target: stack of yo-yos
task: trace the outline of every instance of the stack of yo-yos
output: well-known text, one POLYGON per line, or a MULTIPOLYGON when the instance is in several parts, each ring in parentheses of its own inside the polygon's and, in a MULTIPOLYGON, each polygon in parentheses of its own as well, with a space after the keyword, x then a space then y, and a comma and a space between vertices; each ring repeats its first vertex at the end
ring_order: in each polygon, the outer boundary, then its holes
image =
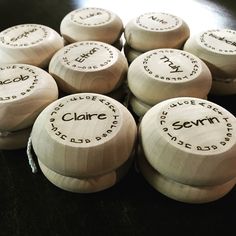
POLYGON ((123 54, 116 52, 115 47, 121 50, 123 46, 121 36, 124 30, 123 22, 117 14, 102 8, 86 7, 88 8, 79 8, 67 14, 61 21, 60 30, 63 37, 68 44, 77 43, 67 47, 57 54, 51 64, 49 70, 56 79, 58 81, 63 79, 63 84, 59 81, 59 87, 68 94, 79 92, 92 92, 104 94, 123 102, 124 98, 127 93, 127 84, 123 83, 127 73, 128 67, 127 61, 123 54), (58 59, 63 56, 67 58, 63 63, 63 58, 58 59))
POLYGON ((80 92, 91 92, 103 94, 110 94, 110 93, 118 90, 119 88, 123 89, 122 85, 127 76, 128 66, 127 60, 119 50, 109 44, 97 41, 81 41, 68 45, 57 52, 52 59, 49 66, 49 72, 55 79, 60 89, 68 94, 80 92))
POLYGON ((216 104, 202 99, 187 97, 169 99, 160 103, 155 106, 148 111, 143 118, 140 125, 140 142, 139 165, 141 172, 149 183, 156 189, 165 195, 176 200, 191 203, 201 203, 213 201, 223 196, 231 190, 235 184, 236 168, 236 161, 235 157, 236 151, 236 118, 228 111, 216 104))
POLYGON ((60 26, 60 30, 63 37, 68 43, 71 43, 83 41, 99 41, 111 44, 117 48, 122 49, 122 42, 120 38, 124 30, 123 23, 119 16, 112 12, 105 9, 99 8, 94 8, 91 7, 87 8, 83 8, 77 9, 67 14, 63 19, 60 26))
POLYGON ((129 21, 125 27, 124 36, 125 34, 126 43, 124 51, 129 63, 131 63, 135 58, 143 53, 153 49, 162 48, 170 48, 181 49, 183 45, 190 35, 190 31, 188 25, 180 18, 176 16, 167 13, 150 12, 141 15, 129 21))
POLYGON ((40 165, 41 169, 45 175, 52 183, 61 188, 69 191, 85 193, 101 191, 114 185, 127 172, 132 161, 132 155, 135 145, 137 130, 135 121, 127 108, 117 101, 109 97, 103 95, 90 93, 81 93, 63 97, 49 105, 38 117, 33 127, 32 134, 32 144, 40 165))
POLYGON ((32 125, 39 114, 47 105, 58 98, 58 91, 56 83, 52 76, 45 71, 35 66, 24 64, 9 64, 0 66, 0 149, 17 149, 26 147, 28 139, 30 135, 32 125))
POLYGON ((176 49, 156 49, 147 52, 141 55, 132 62, 128 70, 128 86, 132 93, 130 103, 132 110, 139 116, 144 115, 146 111, 156 104, 164 100, 175 97, 188 96, 202 98, 206 98, 211 87, 212 79, 210 71, 203 61, 190 53, 176 49))
POLYGON ((211 93, 217 95, 225 95, 236 94, 236 31, 228 29, 217 29, 213 30, 208 30, 193 36, 188 39, 185 44, 184 49, 185 50, 192 53, 202 59, 208 66, 212 74, 213 78, 211 93))
POLYGON ((1 32, 0 33, 0 64, 18 63, 29 64, 42 68, 46 68, 48 65, 51 58, 55 52, 64 46, 63 40, 61 36, 54 30, 46 26, 37 24, 23 24, 11 27, 1 32))

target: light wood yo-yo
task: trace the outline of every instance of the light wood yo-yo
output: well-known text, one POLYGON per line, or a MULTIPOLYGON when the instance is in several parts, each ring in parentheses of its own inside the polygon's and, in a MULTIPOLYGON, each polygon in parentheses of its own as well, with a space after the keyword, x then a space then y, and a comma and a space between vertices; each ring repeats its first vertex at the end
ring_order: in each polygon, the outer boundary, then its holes
POLYGON ((90 7, 88 8, 83 8, 77 9, 67 14, 63 19, 60 26, 60 30, 62 35, 68 42, 72 43, 82 41, 89 41, 87 40, 99 41, 111 44, 115 43, 120 37, 123 31, 123 25, 122 21, 119 16, 112 12, 105 9, 99 8, 94 8, 90 7))
POLYGON ((109 97, 103 95, 90 93, 81 93, 64 97, 49 105, 38 117, 34 124, 32 132, 32 144, 35 152, 39 160, 47 167, 61 175, 78 178, 88 178, 108 173, 116 169, 128 160, 134 148, 137 130, 135 120, 125 106, 117 101, 109 97))
POLYGON ((202 32, 196 35, 191 36, 186 42, 184 46, 184 50, 189 52, 197 56, 203 60, 208 66, 211 71, 212 75, 217 77, 234 78, 236 77, 236 31, 229 29, 216 29, 214 30, 210 30, 202 32))
POLYGON ((24 148, 27 146, 28 141, 31 131, 32 126, 18 131, 10 132, 5 131, 1 132, 0 130, 0 150, 12 150, 24 148))
POLYGON ((140 100, 149 105, 154 105, 163 100, 175 97, 188 96, 203 98, 206 97, 210 90, 212 82, 212 77, 208 68, 202 60, 188 52, 176 49, 155 49, 145 53, 136 58, 131 64, 128 71, 128 85, 132 93, 140 100))
POLYGON ((202 99, 187 97, 180 97, 167 100, 156 105, 149 110, 144 116, 140 125, 140 143, 146 157, 151 166, 163 175, 177 182, 189 185, 197 186, 218 185, 226 182, 236 177, 236 118, 230 112, 216 104, 202 99))
POLYGON ((4 30, 5 31, 0 32, 0 53, 1 55, 0 60, 0 64, 21 63, 26 64, 30 64, 39 67, 43 68, 47 67, 50 60, 54 53, 58 50, 64 46, 63 38, 54 30, 46 26, 38 24, 23 24, 21 25, 17 25, 4 30))
POLYGON ((101 175, 88 178, 78 178, 66 176, 57 173, 46 166, 39 160, 38 161, 40 167, 42 171, 45 176, 51 183, 64 190, 72 192, 81 193, 91 193, 101 191, 109 188, 113 186, 119 182, 127 173, 129 170, 132 163, 133 159, 134 158, 130 157, 129 158, 126 162, 116 169, 108 173, 101 175))
POLYGON ((31 65, 23 64, 11 64, 7 65, 1 65, 0 68, 0 131, 9 131, 7 132, 18 131, 27 128, 33 125, 34 122, 39 113, 49 104, 58 98, 58 89, 55 81, 52 76, 45 71, 37 67, 31 65))
POLYGON ((181 48, 189 36, 190 32, 188 25, 180 18, 176 16, 167 13, 155 12, 150 12, 141 15, 135 18, 128 22, 128 23, 125 27, 124 33, 127 44, 132 48, 136 50, 144 52, 150 50, 158 48, 181 48))
POLYGON ((188 203, 193 203, 198 204, 211 202, 219 199, 226 195, 234 186, 236 182, 236 179, 234 178, 222 184, 211 186, 193 186, 180 183, 166 177, 162 175, 151 166, 148 162, 143 154, 139 150, 138 163, 139 169, 141 173, 149 184, 155 189, 164 195, 172 199, 183 202, 188 203))
POLYGON ((68 93, 85 92, 90 92, 106 94, 118 88, 126 77, 128 68, 128 64, 126 59, 118 49, 106 43, 95 41, 84 41, 71 44, 58 51, 53 57, 49 65, 49 72, 56 80, 60 89, 68 93))

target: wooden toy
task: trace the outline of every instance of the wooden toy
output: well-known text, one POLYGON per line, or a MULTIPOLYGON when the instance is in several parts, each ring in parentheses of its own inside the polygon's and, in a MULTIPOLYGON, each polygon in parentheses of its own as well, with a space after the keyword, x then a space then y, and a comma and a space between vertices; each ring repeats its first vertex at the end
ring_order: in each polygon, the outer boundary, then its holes
POLYGON ((65 190, 73 192, 82 193, 91 193, 100 191, 104 190, 113 186, 123 178, 127 173, 132 163, 132 158, 130 158, 123 164, 117 169, 103 175, 91 177, 89 178, 79 178, 64 176, 52 170, 46 166, 39 160, 38 161, 41 169, 43 173, 49 181, 58 187, 65 190))
POLYGON ((166 13, 153 12, 149 12, 141 15, 131 20, 125 27, 124 33, 126 41, 129 46, 135 50, 144 52, 150 50, 158 48, 181 48, 186 40, 188 39, 190 32, 188 25, 180 18, 176 16, 166 13))
POLYGON ((194 186, 182 184, 177 182, 162 175, 153 168, 147 161, 144 156, 139 155, 138 162, 140 171, 149 184, 155 189, 161 193, 172 199, 183 202, 188 203, 199 203, 197 204, 211 202, 219 199, 226 195, 235 185, 236 180, 234 177, 233 179, 221 184, 213 186, 194 186))
POLYGON ((111 44, 115 43, 120 37, 123 31, 123 25, 122 21, 119 16, 112 12, 105 9, 99 8, 94 8, 90 7, 88 8, 83 8, 77 9, 67 14, 63 19, 61 23, 60 30, 62 35, 67 41, 71 43, 75 42, 92 40, 95 41, 99 41, 111 44))
POLYGON ((186 42, 184 46, 184 50, 189 52, 197 56, 203 60, 208 66, 213 76, 213 77, 228 78, 236 78, 236 31, 229 29, 213 29, 215 30, 210 30, 202 32, 189 38, 186 42))
POLYGON ((37 24, 20 24, 22 25, 17 25, 4 30, 5 31, 0 32, 0 64, 21 63, 26 64, 30 64, 42 68, 46 68, 51 58, 55 52, 64 46, 63 38, 54 30, 46 26, 37 24))
POLYGON ((58 89, 55 81, 50 74, 45 71, 41 69, 31 65, 21 64, 10 64, 6 65, 1 65, 0 68, 0 131, 6 131, 10 132, 14 131, 18 131, 32 126, 36 118, 43 109, 49 104, 58 98, 58 89))
POLYGON ((131 91, 138 99, 149 105, 154 105, 160 101, 175 97, 187 96, 205 98, 210 91, 212 80, 211 74, 208 68, 202 60, 195 56, 187 52, 176 49, 155 49, 145 53, 136 58, 131 64, 128 71, 128 84, 131 91))
POLYGON ((32 142, 33 148, 39 160, 47 167, 60 175, 77 178, 88 178, 108 173, 120 167, 123 163, 127 161, 134 148, 137 130, 135 121, 131 114, 122 104, 111 98, 103 95, 90 93, 81 93, 64 97, 49 105, 38 117, 33 127, 32 134, 32 142))
POLYGON ((236 134, 235 130, 236 124, 236 119, 229 111, 214 103, 201 99, 190 97, 183 97, 166 100, 152 107, 144 116, 140 125, 140 144, 149 163, 159 172, 163 175, 177 182, 194 186, 200 186, 219 185, 231 180, 236 176, 236 134))
POLYGON ((108 44, 96 41, 84 41, 71 44, 58 51, 53 57, 49 65, 49 72, 56 80, 60 89, 68 93, 85 92, 92 92, 106 94, 118 88, 126 77, 128 66, 127 60, 121 52, 114 47, 108 44))

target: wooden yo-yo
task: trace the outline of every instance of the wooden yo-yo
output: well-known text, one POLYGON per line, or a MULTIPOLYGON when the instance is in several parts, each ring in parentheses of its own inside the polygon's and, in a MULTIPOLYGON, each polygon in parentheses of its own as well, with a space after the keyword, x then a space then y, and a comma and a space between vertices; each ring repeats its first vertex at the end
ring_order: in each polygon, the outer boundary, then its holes
POLYGON ((100 191, 104 190, 113 186, 117 183, 126 175, 130 168, 133 160, 131 156, 126 162, 116 169, 112 171, 105 174, 93 177, 87 178, 78 178, 66 176, 57 173, 46 166, 39 160, 38 160, 40 168, 45 176, 51 183, 60 188, 67 191, 81 193, 91 193, 100 191))
POLYGON ((128 85, 132 93, 140 100, 149 105, 154 105, 163 100, 175 97, 188 96, 203 98, 205 98, 210 90, 212 82, 211 73, 203 61, 197 57, 187 52, 176 49, 155 49, 145 53, 136 58, 131 64, 128 71, 128 85))
POLYGON ((73 11, 67 14, 63 19, 60 26, 60 30, 62 35, 68 42, 72 43, 82 41, 89 41, 87 40, 106 42, 104 43, 112 44, 118 41, 123 31, 123 25, 122 21, 119 16, 112 12, 105 9, 99 8, 94 8, 90 7, 88 8, 81 8, 73 11))
MULTIPOLYGON (((129 159, 134 148, 136 137, 136 124, 130 112, 120 103, 113 99, 103 95, 88 93, 81 93, 64 97, 49 105, 39 116, 34 124, 32 132, 32 144, 35 152, 40 162, 54 172, 62 176, 88 180, 97 177, 116 171, 120 167, 129 159)), ((78 188, 73 190, 80 192, 78 188)), ((52 177, 50 181, 53 182, 52 177)))
POLYGON ((5 30, 0 33, 0 53, 1 55, 0 60, 0 64, 21 63, 25 64, 29 64, 43 68, 46 68, 51 58, 55 52, 64 46, 63 38, 54 30, 46 26, 37 24, 23 24, 11 27, 5 30))
POLYGON ((189 52, 197 56, 205 61, 211 71, 213 76, 220 77, 232 78, 236 77, 236 31, 228 29, 217 29, 215 30, 208 30, 193 36, 189 38, 186 42, 184 46, 184 50, 189 52))
POLYGON ((236 118, 229 112, 218 105, 208 101, 196 98, 186 97, 180 97, 167 100, 158 104, 150 109, 144 116, 141 122, 140 129, 140 142, 145 155, 150 165, 163 175, 177 182, 189 185, 198 186, 205 186, 222 184, 232 179, 236 176, 236 134, 235 130, 236 124, 236 118))
POLYGON ((155 189, 166 196, 172 199, 183 202, 188 203, 199 203, 197 204, 211 202, 219 199, 226 195, 234 186, 236 182, 236 179, 234 178, 222 184, 211 186, 193 186, 180 183, 166 177, 162 175, 157 171, 150 165, 141 151, 139 149, 138 163, 139 169, 142 174, 149 184, 155 189))
POLYGON ((56 83, 52 76, 43 70, 34 66, 23 64, 0 65, 0 130, 1 136, 0 145, 0 149, 14 149, 26 146, 27 142, 25 137, 29 135, 29 131, 28 128, 32 126, 39 113, 49 104, 58 98, 58 91, 56 83))
POLYGON ((150 50, 158 48, 181 48, 189 36, 190 32, 188 25, 180 18, 176 16, 167 13, 149 12, 151 13, 146 13, 139 16, 131 20, 125 27, 124 33, 127 44, 132 48, 138 51, 144 52, 150 50))
POLYGON ((71 44, 58 51, 53 57, 49 65, 49 72, 56 80, 60 89, 68 93, 85 92, 92 92, 106 94, 118 88, 126 77, 128 68, 128 64, 126 59, 118 49, 106 43, 95 41, 84 41, 71 44))

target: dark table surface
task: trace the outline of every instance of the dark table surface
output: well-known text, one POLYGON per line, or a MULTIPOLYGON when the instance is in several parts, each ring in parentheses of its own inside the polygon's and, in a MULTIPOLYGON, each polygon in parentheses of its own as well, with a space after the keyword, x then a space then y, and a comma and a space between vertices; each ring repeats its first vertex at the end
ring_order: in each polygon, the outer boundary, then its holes
MULTIPOLYGON (((40 171, 36 175, 32 174, 27 162, 25 149, 14 151, 0 151, 0 236, 7 235, 16 236, 73 235, 171 235, 175 234, 180 235, 235 235, 236 211, 236 188, 220 200, 210 203, 199 205, 181 203, 167 198, 150 187, 140 174, 136 173, 134 166, 125 178, 115 186, 102 192, 90 194, 77 194, 64 191, 51 184, 40 171)), ((201 0, 197 1, 187 0, 180 1, 172 0, 160 1, 156 0, 134 1, 120 0, 115 2, 102 0, 92 1, 80 0, 0 0, 0 30, 22 23, 38 23, 46 25, 58 31, 61 20, 68 12, 79 7, 92 6, 107 8, 118 14, 125 23, 133 17, 145 12, 154 11, 168 12, 182 17, 189 25, 192 33, 205 29, 226 27, 236 30, 236 1, 225 0, 211 1, 201 0)), ((209 99, 223 106, 236 115, 235 95, 223 97, 210 96, 209 99)))

